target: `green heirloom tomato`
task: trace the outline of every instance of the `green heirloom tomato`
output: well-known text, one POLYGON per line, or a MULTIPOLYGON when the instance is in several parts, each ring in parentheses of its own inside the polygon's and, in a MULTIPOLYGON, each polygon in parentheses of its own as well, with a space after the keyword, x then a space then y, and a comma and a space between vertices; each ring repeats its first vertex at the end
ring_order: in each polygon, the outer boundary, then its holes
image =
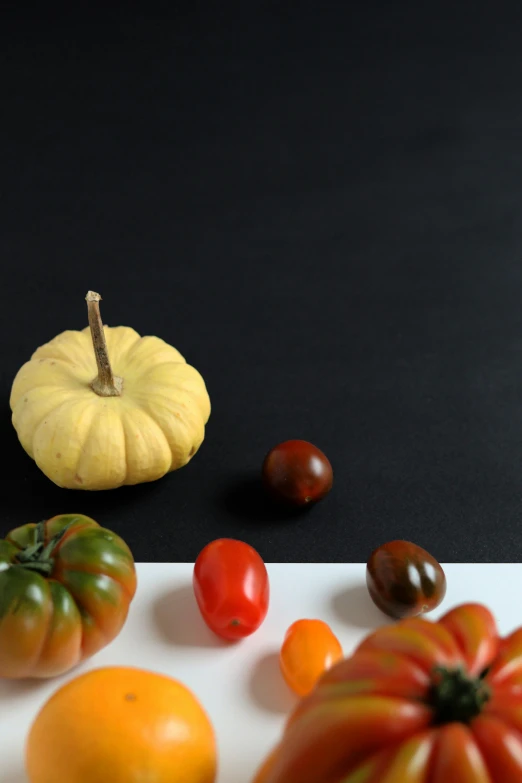
POLYGON ((32 523, 12 530, 0 544, 0 678, 45 678, 60 675, 103 648, 119 634, 126 620, 129 608, 137 587, 135 566, 131 551, 122 539, 87 516, 76 514, 63 514, 37 524, 32 523))

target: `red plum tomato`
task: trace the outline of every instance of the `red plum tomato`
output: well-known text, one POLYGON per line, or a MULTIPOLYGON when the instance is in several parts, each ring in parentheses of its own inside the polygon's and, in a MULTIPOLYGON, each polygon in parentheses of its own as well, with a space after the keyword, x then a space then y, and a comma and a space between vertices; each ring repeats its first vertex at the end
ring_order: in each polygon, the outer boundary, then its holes
POLYGON ((267 614, 269 602, 269 580, 266 567, 261 557, 255 549, 246 543, 238 540, 222 538, 211 542, 201 551, 196 560, 193 573, 193 587, 199 609, 206 624, 212 631, 223 639, 234 641, 249 636, 259 628, 267 614))

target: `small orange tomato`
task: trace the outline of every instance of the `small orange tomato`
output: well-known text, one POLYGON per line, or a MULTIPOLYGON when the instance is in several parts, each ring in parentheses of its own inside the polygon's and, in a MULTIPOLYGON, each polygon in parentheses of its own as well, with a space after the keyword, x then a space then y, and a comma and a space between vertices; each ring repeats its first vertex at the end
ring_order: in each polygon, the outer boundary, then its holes
POLYGON ((283 676, 289 687, 299 696, 305 696, 311 691, 323 673, 343 657, 343 652, 340 642, 327 624, 321 620, 313 619, 302 619, 295 622, 288 628, 280 652, 280 665, 283 676))

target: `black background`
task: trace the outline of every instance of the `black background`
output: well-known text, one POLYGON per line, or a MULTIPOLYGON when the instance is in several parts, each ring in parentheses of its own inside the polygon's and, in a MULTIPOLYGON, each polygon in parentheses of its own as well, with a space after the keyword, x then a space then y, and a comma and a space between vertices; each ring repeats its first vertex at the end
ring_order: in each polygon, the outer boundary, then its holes
POLYGON ((193 560, 208 540, 229 535, 252 542, 267 561, 365 561, 373 547, 395 537, 414 540, 443 561, 501 561, 522 559, 522 20, 516 4, 391 2, 287 3, 250 1, 242 4, 185 3, 160 11, 124 4, 68 15, 2 6, 1 42, 1 393, 2 495, 0 531, 62 512, 84 512, 126 537, 138 561, 193 560), (10 421, 9 390, 16 371, 38 346, 65 329, 86 326, 85 293, 90 288, 102 293, 104 321, 159 335, 176 346, 205 377, 213 407, 204 444, 191 465, 151 485, 94 493, 60 490, 44 477, 22 450, 10 421), (309 439, 325 451, 334 465, 335 485, 329 497, 306 513, 290 516, 267 505, 254 482, 267 449, 287 438, 309 439))

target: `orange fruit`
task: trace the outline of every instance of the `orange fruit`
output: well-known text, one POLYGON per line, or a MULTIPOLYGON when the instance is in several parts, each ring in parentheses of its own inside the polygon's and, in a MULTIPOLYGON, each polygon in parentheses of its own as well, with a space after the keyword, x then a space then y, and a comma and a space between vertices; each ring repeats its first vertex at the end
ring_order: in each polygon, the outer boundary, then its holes
POLYGON ((167 676, 131 667, 108 667, 90 671, 73 679, 56 691, 40 710, 31 727, 26 741, 26 768, 30 783, 154 783, 214 783, 216 777, 217 757, 215 734, 209 718, 195 695, 181 683, 167 676))

